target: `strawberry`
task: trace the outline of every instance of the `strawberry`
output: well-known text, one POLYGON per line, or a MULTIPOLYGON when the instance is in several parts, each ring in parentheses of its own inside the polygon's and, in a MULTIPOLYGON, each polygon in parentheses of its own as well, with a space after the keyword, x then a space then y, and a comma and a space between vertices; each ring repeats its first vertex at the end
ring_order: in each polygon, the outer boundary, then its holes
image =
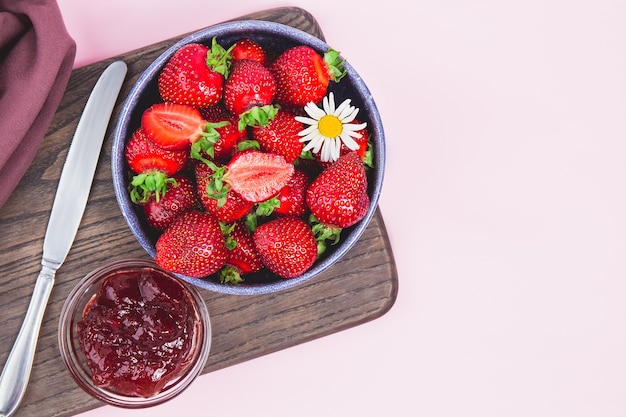
POLYGON ((201 114, 206 121, 217 124, 227 122, 223 126, 219 126, 215 128, 218 134, 216 141, 212 144, 212 148, 204 150, 211 158, 223 159, 221 158, 229 158, 233 156, 239 143, 247 139, 247 135, 245 130, 242 131, 238 129, 238 118, 234 117, 223 105, 219 104, 201 109, 201 114))
POLYGON ((274 213, 280 215, 302 216, 306 213, 308 208, 306 204, 306 192, 310 181, 308 176, 302 170, 295 169, 289 181, 279 192, 277 196, 259 204, 255 212, 256 215, 264 216, 268 216, 274 213))
POLYGON ((260 256, 255 248, 252 235, 240 220, 229 225, 223 225, 222 230, 226 237, 226 245, 227 249, 226 264, 219 272, 220 282, 225 283, 239 283, 244 280, 242 276, 255 272, 263 268, 260 256))
POLYGON ((238 61, 244 59, 249 59, 254 60, 265 66, 267 62, 267 55, 265 50, 257 43, 250 39, 246 38, 238 41, 235 44, 232 48, 230 54, 233 62, 238 61))
POLYGON ((233 190, 246 200, 253 203, 264 201, 276 195, 287 183, 291 177, 294 171, 294 165, 284 160, 284 156, 253 150, 237 153, 226 166, 226 170, 223 176, 223 181, 230 185, 233 190))
POLYGON ((252 129, 252 137, 259 143, 261 150, 278 154, 284 156, 287 162, 293 163, 300 155, 304 146, 303 142, 300 141, 301 137, 299 134, 304 128, 304 124, 295 119, 295 115, 290 112, 283 110, 279 110, 275 115, 274 119, 270 120, 266 126, 257 126, 252 129))
POLYGON ((162 99, 167 102, 190 105, 199 108, 218 103, 222 98, 225 79, 230 63, 229 53, 214 40, 210 49, 205 45, 194 43, 183 46, 177 50, 165 65, 158 78, 158 88, 162 99))
POLYGON ((268 67, 275 78, 277 90, 274 98, 280 105, 302 107, 309 102, 319 103, 326 94, 330 81, 339 82, 346 74, 343 60, 337 51, 330 49, 322 56, 309 46, 299 45, 286 50, 268 67))
POLYGON ((181 214, 193 208, 197 207, 197 201, 194 184, 189 178, 183 175, 178 175, 173 177, 176 183, 168 184, 168 191, 159 199, 153 198, 143 205, 144 213, 150 225, 159 230, 164 230, 181 214))
POLYGON ((301 275, 311 267, 317 258, 317 245, 311 228, 304 220, 293 216, 286 216, 271 220, 258 226, 253 235, 254 243, 257 250, 265 267, 276 274, 284 278, 292 278, 301 275))
POLYGON ((214 172, 209 166, 203 163, 198 163, 195 168, 195 172, 197 183, 197 193, 204 208, 210 212, 223 222, 233 222, 241 218, 251 211, 253 204, 243 199, 239 194, 235 193, 232 189, 228 190, 226 194, 222 200, 217 199, 209 196, 207 189, 207 185, 214 180, 212 176, 214 172))
POLYGON ((311 213, 323 224, 340 228, 350 227, 364 217, 369 207, 369 198, 367 194, 367 179, 363 163, 357 153, 353 151, 341 157, 332 165, 324 170, 312 183, 307 190, 306 201, 311 213))
POLYGON ((276 84, 274 78, 268 69, 257 61, 246 59, 233 62, 230 74, 226 81, 224 89, 224 103, 228 110, 239 117, 238 127, 241 131, 247 126, 264 125, 273 118, 277 110, 272 104, 276 88, 276 84))
POLYGON ((191 210, 181 215, 161 234, 156 243, 155 261, 162 268, 170 272, 198 278, 204 277, 219 271, 226 262, 226 252, 225 239, 222 233, 219 222, 212 214, 195 210, 191 210))
POLYGON ((172 150, 188 150, 192 143, 199 141, 204 135, 206 127, 206 123, 203 119, 198 109, 188 105, 168 103, 158 103, 145 110, 141 118, 141 124, 148 138, 162 148, 172 150))
POLYGON ((168 184, 174 182, 170 177, 182 170, 188 161, 188 154, 184 151, 172 151, 161 148, 148 139, 143 129, 139 127, 133 134, 125 146, 125 159, 129 168, 136 174, 131 181, 131 200, 136 203, 145 203, 152 198, 159 199, 167 190, 168 184))

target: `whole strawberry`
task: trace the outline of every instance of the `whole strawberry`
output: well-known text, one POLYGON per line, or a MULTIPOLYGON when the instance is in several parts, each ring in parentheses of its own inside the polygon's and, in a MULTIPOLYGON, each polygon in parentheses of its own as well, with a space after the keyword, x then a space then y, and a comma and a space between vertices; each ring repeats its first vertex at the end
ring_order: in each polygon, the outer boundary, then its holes
POLYGON ((213 274, 222 268, 226 260, 226 252, 225 239, 222 233, 219 222, 212 214, 195 210, 191 210, 181 215, 161 234, 156 243, 155 261, 162 268, 170 272, 200 278, 213 274))
POLYGON ((165 194, 160 198, 153 198, 143 205, 144 213, 150 225, 159 230, 164 230, 172 224, 175 219, 183 213, 197 207, 198 204, 195 192, 195 187, 193 183, 187 176, 181 175, 177 175, 173 177, 174 182, 168 184, 168 188, 165 194))
POLYGON ((204 152, 212 159, 228 159, 233 156, 239 143, 247 139, 247 131, 238 129, 238 118, 232 115, 222 104, 207 107, 200 110, 203 117, 206 121, 218 125, 215 129, 218 134, 214 142, 209 149, 204 149, 204 152))
POLYGON ((220 282, 225 283, 237 284, 244 281, 244 276, 251 273, 258 271, 263 267, 260 256, 255 248, 252 235, 241 220, 228 225, 223 224, 222 229, 226 237, 227 256, 226 260, 226 264, 219 272, 220 282))
POLYGON ((214 171, 207 165, 203 163, 198 163, 195 168, 195 173, 197 185, 197 193, 204 208, 216 216, 219 221, 226 222, 233 222, 240 219, 251 211, 253 204, 245 200, 230 188, 222 200, 210 197, 207 190, 207 186, 210 181, 214 181, 213 177, 214 171))
POLYGON ((276 88, 275 101, 286 106, 302 107, 310 102, 319 103, 326 94, 330 81, 339 82, 346 74, 343 60, 337 51, 330 49, 322 56, 309 46, 299 45, 286 50, 268 67, 276 80, 276 88))
POLYGON ((133 134, 125 146, 125 159, 128 166, 135 175, 131 180, 130 191, 131 200, 135 203, 143 204, 152 199, 158 199, 167 192, 168 185, 173 182, 171 177, 179 172, 186 166, 189 154, 185 151, 172 151, 161 148, 149 139, 140 126, 133 134))
POLYGON ((163 101, 189 105, 199 108, 218 103, 222 99, 224 83, 230 63, 229 53, 214 40, 211 48, 201 44, 194 43, 183 46, 177 50, 164 67, 158 78, 158 88, 163 101))
POLYGON ((300 156, 304 145, 299 134, 304 128, 304 124, 295 119, 295 115, 289 111, 283 110, 279 110, 273 119, 269 121, 267 125, 254 127, 252 130, 252 137, 259 143, 261 150, 284 156, 286 161, 292 163, 300 156))
POLYGON ((247 38, 245 38, 236 42, 234 46, 231 49, 230 54, 233 62, 245 59, 249 59, 254 60, 258 62, 263 65, 266 65, 267 61, 267 55, 265 50, 259 44, 252 40, 247 38))
POLYGON ((272 105, 276 87, 276 83, 270 71, 256 60, 244 59, 233 63, 230 74, 226 81, 224 89, 224 102, 226 107, 230 112, 239 117, 239 129, 243 130, 246 126, 265 125, 276 114, 276 108, 272 105))
POLYGON ((255 214, 263 216, 269 216, 274 213, 278 215, 302 216, 307 212, 308 208, 306 204, 306 194, 310 181, 309 176, 299 169, 295 169, 288 183, 281 189, 276 197, 261 203, 257 207, 255 214))
POLYGON ((342 228, 348 227, 360 221, 365 215, 369 206, 369 198, 367 194, 367 179, 365 169, 362 161, 357 152, 353 151, 340 157, 334 164, 327 168, 312 182, 307 191, 306 201, 309 208, 318 221, 326 225, 342 228))
POLYGON ((274 273, 284 278, 293 278, 301 275, 311 267, 317 258, 317 244, 310 226, 303 220, 297 217, 288 216, 280 217, 258 226, 253 235, 254 243, 257 250, 265 267, 274 273))

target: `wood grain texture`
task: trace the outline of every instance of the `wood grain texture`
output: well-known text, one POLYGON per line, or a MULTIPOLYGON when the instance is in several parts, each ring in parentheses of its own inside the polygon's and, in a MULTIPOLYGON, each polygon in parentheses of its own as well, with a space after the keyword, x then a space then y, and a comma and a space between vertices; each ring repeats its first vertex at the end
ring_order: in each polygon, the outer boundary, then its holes
MULTIPOLYGON (((361 239, 340 262, 320 276, 298 287, 278 293, 255 296, 238 296, 202 291, 212 319, 213 337, 211 355, 204 369, 206 373, 358 325, 382 316, 392 307, 398 290, 396 268, 381 214, 378 210, 361 239)), ((0 320, 3 324, 0 334, 0 363, 4 363, 21 325, 40 266, 44 234, 61 170, 80 114, 97 79, 106 66, 114 60, 122 59, 128 64, 128 74, 112 118, 117 119, 121 103, 135 81, 148 64, 173 43, 186 35, 172 39, 74 70, 65 95, 34 161, 15 192, 0 210, 0 302, 0 320)), ((30 384, 16 417, 69 416, 100 406, 99 402, 85 394, 73 381, 62 363, 57 342, 58 318, 63 302, 76 282, 93 269, 112 260, 148 257, 131 233, 122 217, 114 195, 110 167, 113 121, 109 127, 85 213, 74 244, 65 262, 57 273, 57 280, 44 318, 30 384)), ((275 21, 297 27, 323 39, 321 29, 312 15, 300 8, 277 8, 248 15, 241 18, 275 21)))

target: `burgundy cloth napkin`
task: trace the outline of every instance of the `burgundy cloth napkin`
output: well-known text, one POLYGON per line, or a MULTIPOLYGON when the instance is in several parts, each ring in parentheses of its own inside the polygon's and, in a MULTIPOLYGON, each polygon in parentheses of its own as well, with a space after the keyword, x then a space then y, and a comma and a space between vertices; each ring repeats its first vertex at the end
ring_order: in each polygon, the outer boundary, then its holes
POLYGON ((73 66, 76 50, 75 42, 68 34, 56 1, 52 0, 0 0, 0 207, 4 204, 33 160, 34 156, 48 129, 66 88, 73 66))

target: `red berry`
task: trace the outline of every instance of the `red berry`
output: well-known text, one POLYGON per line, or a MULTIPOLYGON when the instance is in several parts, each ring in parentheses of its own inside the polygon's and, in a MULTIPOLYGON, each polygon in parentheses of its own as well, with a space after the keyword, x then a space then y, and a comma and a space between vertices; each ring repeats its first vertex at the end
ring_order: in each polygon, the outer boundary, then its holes
POLYGON ((195 172, 197 184, 197 193, 204 208, 210 212, 223 222, 233 222, 241 218, 251 211, 253 204, 245 200, 238 194, 231 189, 227 191, 225 198, 220 205, 220 200, 209 196, 207 189, 208 182, 213 180, 212 176, 214 172, 209 166, 203 163, 199 163, 195 168, 195 172))
POLYGON ((195 210, 191 210, 181 215, 161 234, 156 243, 155 261, 162 268, 170 272, 199 278, 208 276, 218 271, 225 264, 226 256, 225 238, 222 233, 219 222, 212 214, 195 210))
POLYGON ((167 103, 160 103, 152 106, 142 113, 141 124, 148 138, 162 148, 172 150, 188 150, 193 142, 198 141, 203 135, 206 124, 201 115, 198 109, 187 105, 167 103))
POLYGON ((260 126, 252 128, 252 136, 259 144, 262 150, 284 156, 287 162, 293 163, 300 155, 304 146, 303 142, 300 142, 301 137, 299 134, 304 128, 304 124, 295 119, 295 115, 290 112, 283 110, 279 110, 271 121, 265 126, 260 126))
POLYGON ((266 52, 259 44, 252 40, 245 38, 247 39, 242 39, 236 42, 230 53, 233 62, 245 59, 249 59, 254 60, 258 62, 263 65, 266 65, 267 59, 266 52))
POLYGON ((152 198, 143 206, 146 217, 150 225, 155 228, 161 230, 165 230, 179 216, 183 213, 197 206, 197 201, 194 184, 190 179, 182 175, 178 175, 174 177, 175 183, 169 184, 167 192, 160 198, 152 198))
POLYGON ((319 103, 325 95, 330 81, 339 81, 346 73, 342 60, 337 51, 331 49, 322 56, 309 46, 299 45, 284 51, 269 67, 276 81, 277 90, 275 96, 275 101, 281 104, 289 106, 303 107, 309 102, 319 103))
POLYGON ((305 214, 307 210, 306 201, 306 192, 310 181, 307 175, 303 172, 297 169, 295 169, 293 174, 286 186, 281 189, 277 197, 279 205, 272 211, 277 214, 284 215, 301 216, 305 214))
POLYGON ((312 183, 307 191, 306 202, 313 215, 322 223, 340 228, 348 227, 356 223, 364 217, 369 206, 369 199, 367 195, 367 179, 363 163, 357 153, 353 151, 341 157, 332 165, 324 170, 312 183))
POLYGON ((232 224, 228 229, 226 239, 227 253, 226 264, 220 271, 220 281, 224 283, 239 283, 244 280, 243 276, 258 271, 263 268, 260 256, 255 248, 252 235, 241 221, 232 224))
POLYGON ((317 243, 309 225, 299 217, 287 216, 278 218, 262 224, 257 228, 253 235, 255 246, 265 267, 276 274, 284 278, 293 278, 301 275, 311 267, 317 258, 317 243))
POLYGON ((256 203, 266 200, 276 195, 287 183, 295 170, 293 164, 287 162, 283 156, 253 150, 238 153, 231 160, 227 166, 227 171, 223 178, 232 188, 236 192, 249 202, 256 203))
POLYGON ((225 75, 229 62, 228 53, 215 42, 212 49, 204 45, 194 43, 183 46, 175 52, 163 69, 158 78, 158 88, 163 101, 194 106, 198 108, 215 104, 222 98, 225 75), (210 65, 207 60, 211 61, 210 65))

